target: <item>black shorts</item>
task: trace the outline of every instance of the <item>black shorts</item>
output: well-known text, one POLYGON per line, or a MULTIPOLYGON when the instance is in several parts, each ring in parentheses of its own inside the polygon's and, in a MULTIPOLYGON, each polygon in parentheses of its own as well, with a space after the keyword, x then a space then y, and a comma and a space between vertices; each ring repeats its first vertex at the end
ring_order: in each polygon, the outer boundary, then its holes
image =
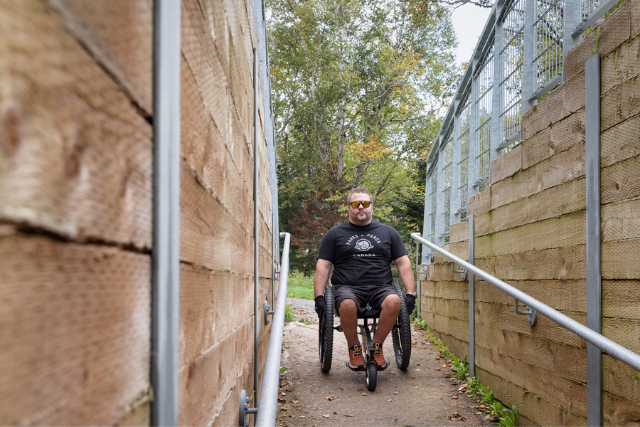
POLYGON ((367 307, 374 309, 379 309, 384 299, 390 295, 398 295, 395 289, 390 282, 388 285, 376 287, 368 287, 344 285, 338 285, 334 286, 334 296, 336 308, 339 308, 341 302, 346 299, 351 299, 356 303, 359 313, 363 313, 367 307))

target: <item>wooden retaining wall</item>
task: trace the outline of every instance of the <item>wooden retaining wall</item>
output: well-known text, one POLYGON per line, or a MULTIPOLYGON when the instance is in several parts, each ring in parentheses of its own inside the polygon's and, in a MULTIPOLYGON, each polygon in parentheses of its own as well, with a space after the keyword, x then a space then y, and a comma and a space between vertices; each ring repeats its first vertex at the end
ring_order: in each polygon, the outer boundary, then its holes
MULTIPOLYGON (((1 0, 0 5, 0 326, 0 425, 148 425, 152 393, 150 384, 152 205, 152 66, 153 0, 1 0)), ((180 425, 237 425, 240 390, 253 391, 253 48, 258 46, 251 0, 182 0, 181 113, 180 369, 179 416, 180 425)), ((271 293, 272 220, 269 163, 263 134, 265 114, 260 104, 260 303, 271 293)), ((270 327, 260 327, 260 367, 264 364, 270 327)))
MULTIPOLYGON (((468 210, 474 215, 475 262, 477 266, 580 322, 586 325, 585 96, 584 62, 596 51, 595 30, 569 52, 567 59, 567 83, 523 116, 523 143, 492 163, 492 185, 471 199, 468 210)), ((603 335, 640 354, 640 181, 640 0, 629 0, 601 24, 597 50, 601 56, 601 174, 603 335)), ((540 315, 536 327, 530 327, 525 316, 515 315, 513 298, 481 280, 476 280, 475 316, 476 332, 476 372, 481 381, 492 388, 497 399, 517 404, 522 425, 585 425, 587 410, 586 342, 540 315)), ((433 331, 460 357, 468 354, 468 283, 451 271, 451 263, 436 254, 434 265, 427 266, 427 281, 422 283, 423 317, 433 331)), ((640 421, 640 373, 606 355, 603 359, 603 409, 605 425, 637 425, 640 421)), ((451 243, 444 248, 468 260, 468 225, 467 221, 451 226, 451 243)))

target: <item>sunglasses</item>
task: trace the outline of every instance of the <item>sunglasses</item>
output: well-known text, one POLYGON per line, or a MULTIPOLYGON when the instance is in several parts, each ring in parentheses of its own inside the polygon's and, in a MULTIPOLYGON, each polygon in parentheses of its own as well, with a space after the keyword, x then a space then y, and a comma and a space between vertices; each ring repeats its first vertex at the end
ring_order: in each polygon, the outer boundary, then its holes
POLYGON ((364 208, 368 208, 371 204, 371 202, 366 200, 364 201, 353 201, 348 204, 350 204, 352 208, 357 209, 361 203, 364 208))

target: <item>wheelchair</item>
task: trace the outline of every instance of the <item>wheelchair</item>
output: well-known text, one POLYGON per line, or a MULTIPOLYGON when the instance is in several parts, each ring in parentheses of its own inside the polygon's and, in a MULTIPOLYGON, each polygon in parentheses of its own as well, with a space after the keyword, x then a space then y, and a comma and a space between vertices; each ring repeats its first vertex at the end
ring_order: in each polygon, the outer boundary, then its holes
MULTIPOLYGON (((373 309, 368 306, 363 312, 358 311, 358 327, 365 360, 366 386, 369 391, 375 391, 377 383, 377 372, 387 368, 379 369, 374 360, 374 354, 372 338, 372 333, 375 334, 377 323, 381 310, 380 308, 373 309)), ((325 313, 319 321, 319 353, 322 372, 327 373, 331 370, 333 343, 333 331, 343 332, 342 325, 334 326, 334 316, 338 316, 334 298, 334 290, 332 285, 326 284, 324 293, 325 301, 325 313)), ((408 368, 411 354, 411 334, 409 313, 407 311, 404 294, 399 284, 394 282, 393 286, 400 297, 401 307, 396 322, 391 331, 395 358, 398 368, 404 371, 408 368)))

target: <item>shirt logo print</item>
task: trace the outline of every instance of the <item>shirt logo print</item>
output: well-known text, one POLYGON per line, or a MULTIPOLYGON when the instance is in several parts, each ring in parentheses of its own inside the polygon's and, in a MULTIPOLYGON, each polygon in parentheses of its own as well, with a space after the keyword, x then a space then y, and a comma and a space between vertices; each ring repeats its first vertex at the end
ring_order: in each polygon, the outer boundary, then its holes
POLYGON ((354 247, 358 250, 361 251, 367 251, 372 248, 374 247, 369 240, 365 239, 359 239, 356 243, 354 247))

